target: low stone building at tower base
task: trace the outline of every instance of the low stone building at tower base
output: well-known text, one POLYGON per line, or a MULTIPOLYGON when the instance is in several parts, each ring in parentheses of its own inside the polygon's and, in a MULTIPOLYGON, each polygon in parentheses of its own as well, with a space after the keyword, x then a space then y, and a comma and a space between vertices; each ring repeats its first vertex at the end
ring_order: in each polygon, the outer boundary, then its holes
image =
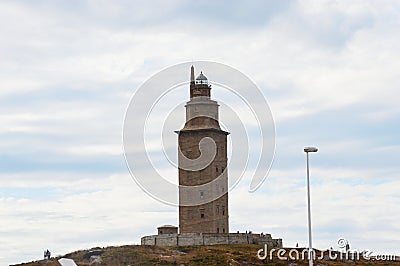
POLYGON ((169 246, 187 246, 210 245, 237 244, 253 244, 262 245, 266 244, 270 247, 282 247, 282 239, 273 239, 270 234, 239 233, 183 233, 181 234, 161 234, 157 235, 145 236, 141 238, 141 245, 169 246))

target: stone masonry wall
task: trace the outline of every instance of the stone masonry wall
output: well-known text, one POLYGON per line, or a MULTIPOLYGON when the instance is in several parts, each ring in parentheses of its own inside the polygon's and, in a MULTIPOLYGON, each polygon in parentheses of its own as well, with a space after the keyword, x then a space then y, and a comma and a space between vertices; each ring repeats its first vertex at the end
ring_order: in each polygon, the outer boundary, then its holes
POLYGON ((223 234, 205 233, 185 233, 181 234, 157 235, 145 236, 141 238, 141 244, 144 245, 171 246, 184 246, 207 245, 230 244, 255 244, 262 245, 266 244, 270 247, 282 247, 282 239, 273 239, 270 234, 258 234, 236 233, 223 234))

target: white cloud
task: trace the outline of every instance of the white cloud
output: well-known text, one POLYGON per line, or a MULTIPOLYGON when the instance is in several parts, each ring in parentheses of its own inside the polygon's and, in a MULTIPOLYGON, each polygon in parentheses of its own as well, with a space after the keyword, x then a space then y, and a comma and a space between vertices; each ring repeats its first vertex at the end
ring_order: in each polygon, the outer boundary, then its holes
MULTIPOLYGON (((104 246, 116 243, 139 243, 141 235, 145 232, 149 234, 154 233, 156 226, 163 221, 176 224, 177 215, 175 209, 156 202, 139 189, 128 174, 116 174, 106 177, 97 178, 90 176, 82 176, 78 180, 66 182, 60 182, 54 187, 64 190, 54 199, 0 198, 0 209, 2 209, 1 230, 4 243, 1 248, 1 254, 11 254, 7 252, 15 247, 13 243, 18 243, 20 252, 7 260, 17 262, 23 259, 34 259, 40 257, 40 252, 35 255, 34 251, 50 248, 59 255, 78 248, 88 248, 92 245, 100 245, 104 246)), ((55 185, 51 184, 45 184, 48 188, 55 185)), ((28 181, 26 186, 31 187, 28 181)))

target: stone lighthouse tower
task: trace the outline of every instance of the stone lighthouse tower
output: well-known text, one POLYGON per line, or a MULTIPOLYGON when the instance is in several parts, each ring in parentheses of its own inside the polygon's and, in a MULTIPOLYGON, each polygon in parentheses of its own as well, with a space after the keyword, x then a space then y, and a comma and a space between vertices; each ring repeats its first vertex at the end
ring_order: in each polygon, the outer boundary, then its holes
POLYGON ((186 110, 186 120, 184 128, 178 131, 179 154, 178 158, 179 170, 179 227, 180 233, 229 233, 227 155, 227 138, 228 132, 224 131, 220 128, 218 110, 219 104, 215 101, 211 100, 211 88, 206 77, 201 73, 195 80, 194 69, 192 65, 190 80, 190 99, 185 106, 186 110))

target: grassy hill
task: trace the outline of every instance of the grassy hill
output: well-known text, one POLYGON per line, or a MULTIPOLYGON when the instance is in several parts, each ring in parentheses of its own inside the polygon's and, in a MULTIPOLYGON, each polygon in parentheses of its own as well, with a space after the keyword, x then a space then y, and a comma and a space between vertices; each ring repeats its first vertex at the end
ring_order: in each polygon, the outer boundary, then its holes
MULTIPOLYGON (((73 259, 78 266, 85 265, 110 265, 114 266, 123 265, 177 265, 181 266, 186 265, 230 265, 234 266, 239 265, 289 265, 293 266, 298 265, 308 265, 308 261, 301 260, 291 261, 280 260, 275 256, 272 260, 261 260, 257 258, 257 251, 263 247, 256 245, 228 245, 206 246, 180 247, 164 247, 148 246, 128 245, 126 246, 99 248, 77 251, 66 255, 62 257, 73 259), (90 264, 90 260, 97 258, 101 257, 101 262, 90 264)), ((368 261, 364 260, 356 261, 341 261, 319 260, 313 265, 400 265, 400 261, 368 261)), ((50 266, 61 266, 57 261, 60 257, 53 258, 49 261, 40 261, 18 264, 28 266, 39 266, 43 265, 50 266)), ((303 249, 298 249, 300 253, 303 249)))

